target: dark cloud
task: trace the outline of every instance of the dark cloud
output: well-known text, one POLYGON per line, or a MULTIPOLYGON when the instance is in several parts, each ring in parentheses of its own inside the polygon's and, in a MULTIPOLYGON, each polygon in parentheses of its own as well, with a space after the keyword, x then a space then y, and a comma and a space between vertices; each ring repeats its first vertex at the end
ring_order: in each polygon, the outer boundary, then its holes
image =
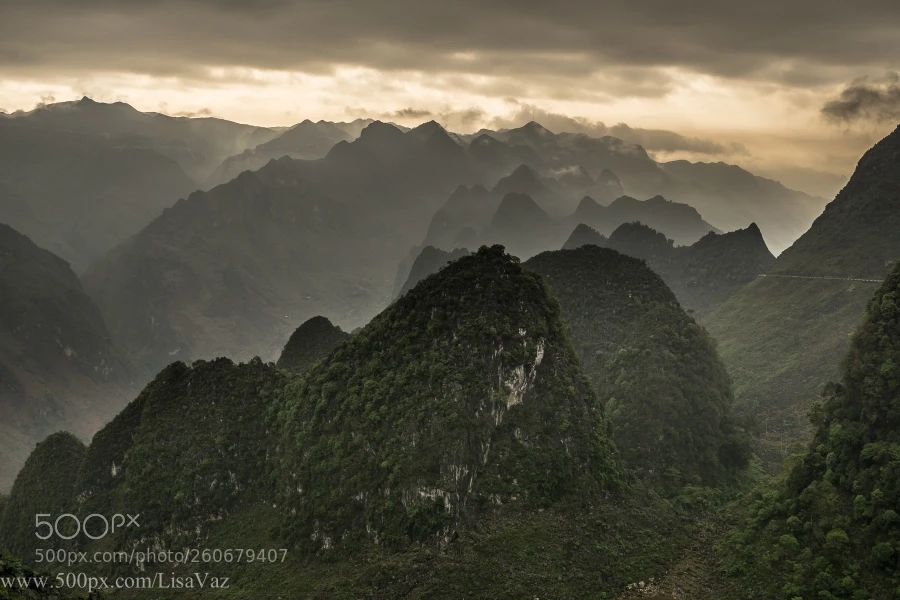
POLYGON ((623 123, 607 127, 603 122, 551 112, 532 105, 520 104, 520 108, 510 116, 491 120, 489 125, 498 129, 518 127, 530 121, 536 121, 554 132, 584 133, 596 137, 613 136, 631 143, 639 144, 649 151, 661 153, 688 152, 707 155, 746 155, 749 151, 739 143, 723 143, 708 139, 686 136, 666 130, 635 128, 623 123))
POLYGON ((56 98, 53 94, 45 93, 40 95, 40 100, 36 106, 36 108, 40 108, 45 106, 56 102, 56 98))
POLYGON ((212 77, 206 66, 231 66, 327 73, 337 64, 362 65, 383 70, 413 70, 531 77, 531 85, 545 85, 563 95, 576 94, 580 78, 585 89, 604 84, 610 94, 660 95, 667 92, 665 77, 653 82, 660 67, 680 67, 708 74, 805 85, 843 80, 852 69, 883 68, 883 56, 900 56, 900 4, 894 0, 859 0, 855 2, 804 0, 743 2, 647 0, 566 0, 558 3, 533 0, 391 0, 269 0, 250 2, 223 0, 5 0, 0 27, 0 74, 72 74, 101 70, 196 78, 212 77), (614 73, 610 81, 596 79, 597 73, 614 73))
POLYGON ((900 74, 890 71, 884 78, 872 80, 867 77, 858 78, 845 87, 836 99, 827 102, 821 109, 822 114, 829 120, 840 122, 869 121, 881 123, 900 120, 900 74))
POLYGON ((432 117, 433 113, 429 110, 412 108, 412 107, 401 109, 389 113, 385 113, 382 117, 400 119, 423 119, 432 117))

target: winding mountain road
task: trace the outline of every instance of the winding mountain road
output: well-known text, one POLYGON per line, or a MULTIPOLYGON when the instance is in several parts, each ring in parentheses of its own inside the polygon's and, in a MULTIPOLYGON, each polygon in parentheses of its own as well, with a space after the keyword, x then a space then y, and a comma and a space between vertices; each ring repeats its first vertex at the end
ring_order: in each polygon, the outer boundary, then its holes
POLYGON ((840 277, 818 276, 780 275, 782 274, 761 274, 757 277, 772 277, 785 278, 808 279, 834 280, 841 281, 853 281, 864 282, 883 283, 883 279, 870 279, 858 278, 840 277))

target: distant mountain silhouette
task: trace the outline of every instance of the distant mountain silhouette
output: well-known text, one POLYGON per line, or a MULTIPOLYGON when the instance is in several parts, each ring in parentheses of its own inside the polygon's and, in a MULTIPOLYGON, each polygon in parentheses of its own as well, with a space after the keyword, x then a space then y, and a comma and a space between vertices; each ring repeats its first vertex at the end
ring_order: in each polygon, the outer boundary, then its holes
POLYGON ((433 216, 422 244, 445 249, 468 245, 497 243, 506 246, 510 252, 522 258, 527 258, 537 252, 562 246, 575 226, 583 223, 606 237, 621 224, 637 221, 654 224, 680 244, 692 244, 708 233, 719 231, 704 220, 692 207, 657 197, 642 201, 623 196, 608 206, 602 206, 590 197, 584 197, 571 215, 560 218, 551 218, 540 202, 523 192, 509 192, 499 199, 497 193, 510 189, 536 189, 546 203, 558 198, 530 168, 522 166, 518 168, 513 176, 503 179, 491 193, 479 186, 458 188, 433 216), (528 221, 527 225, 511 225, 498 229, 497 218, 502 202, 510 193, 517 196, 527 195, 532 202, 526 203, 520 200, 520 207, 514 211, 507 205, 500 221, 518 218, 528 221), (467 230, 464 243, 458 236, 463 230, 467 230), (541 210, 542 217, 535 211, 535 207, 541 210), (515 212, 522 212, 521 217, 515 217, 515 212))
POLYGON ((359 119, 351 123, 337 124, 324 121, 313 122, 307 119, 283 132, 276 137, 253 148, 227 158, 206 181, 207 188, 229 181, 245 170, 258 170, 270 160, 286 156, 302 159, 317 159, 326 155, 336 143, 343 141, 350 141, 357 138, 364 127, 371 123, 370 119, 359 119))
POLYGON ((607 247, 609 242, 608 238, 589 226, 584 224, 579 224, 573 231, 561 249, 573 249, 588 245, 595 245, 599 247, 607 247))
POLYGON ((395 285, 395 298, 405 294, 427 276, 437 272, 448 263, 470 254, 469 250, 462 248, 458 248, 451 251, 445 251, 426 245, 418 254, 409 268, 398 272, 398 279, 395 285))
POLYGON ((826 200, 789 189, 775 181, 756 176, 739 167, 722 163, 692 163, 685 161, 658 163, 640 146, 611 136, 594 138, 584 134, 554 133, 537 123, 531 122, 519 128, 499 131, 481 130, 476 136, 489 136, 513 146, 528 146, 540 159, 543 166, 538 170, 548 174, 583 169, 593 178, 603 183, 610 180, 603 173, 608 170, 614 174, 622 191, 611 194, 603 191, 603 187, 580 191, 604 204, 621 195, 647 198, 660 195, 672 201, 693 206, 710 222, 728 231, 745 226, 749 222, 757 222, 765 234, 767 243, 775 252, 780 252, 807 228, 826 204, 826 200))
POLYGON ((413 245, 440 202, 461 182, 478 178, 463 145, 435 123, 405 132, 391 125, 377 122, 367 125, 357 140, 337 143, 324 158, 310 162, 283 157, 207 192, 196 192, 169 209, 139 233, 95 263, 83 277, 86 288, 101 308, 114 338, 145 370, 145 379, 173 360, 225 355, 246 360, 255 355, 273 359, 297 323, 319 314, 349 330, 366 322, 391 300, 397 264, 413 245))
MULTIPOLYGON (((641 223, 627 223, 618 227, 605 242, 605 246, 631 256, 645 260, 650 267, 660 275, 685 308, 695 312, 701 318, 769 269, 776 259, 767 248, 760 230, 754 223, 742 230, 721 234, 710 232, 692 245, 676 247, 665 235, 641 223)), ((581 224, 573 233, 566 245, 570 248, 577 247, 576 232, 590 244, 592 237, 581 224)))

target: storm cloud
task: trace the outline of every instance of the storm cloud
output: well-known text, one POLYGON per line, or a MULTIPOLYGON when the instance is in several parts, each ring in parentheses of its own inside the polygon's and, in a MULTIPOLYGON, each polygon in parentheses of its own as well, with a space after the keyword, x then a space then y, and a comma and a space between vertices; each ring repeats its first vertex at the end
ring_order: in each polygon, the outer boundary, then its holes
POLYGON ((871 79, 864 77, 856 79, 841 92, 837 98, 827 102, 820 111, 829 120, 840 122, 869 121, 881 123, 900 120, 900 74, 891 71, 885 77, 878 79, 871 79))
POLYGON ((666 94, 666 76, 657 71, 672 67, 723 77, 736 77, 801 85, 848 80, 847 73, 881 66, 883 57, 900 55, 900 4, 892 0, 863 0, 854 3, 807 0, 746 2, 643 0, 624 2, 580 0, 551 3, 528 0, 390 0, 272 0, 244 2, 233 0, 15 0, 5 3, 0 28, 0 70, 6 73, 67 72, 106 70, 192 78, 216 78, 220 67, 329 73, 336 65, 357 65, 382 70, 408 70, 533 77, 535 85, 566 80, 570 89, 580 77, 584 88, 590 88, 597 73, 607 73, 608 93, 666 94))

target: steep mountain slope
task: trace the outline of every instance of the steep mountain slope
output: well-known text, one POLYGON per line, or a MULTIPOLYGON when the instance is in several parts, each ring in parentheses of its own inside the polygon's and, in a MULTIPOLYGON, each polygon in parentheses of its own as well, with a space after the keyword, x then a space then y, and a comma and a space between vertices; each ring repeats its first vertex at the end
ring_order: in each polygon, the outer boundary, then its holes
POLYGON ((434 273, 447 264, 469 254, 468 250, 464 248, 458 248, 448 252, 427 245, 421 251, 413 262, 405 279, 401 284, 398 272, 398 281, 394 288, 399 290, 394 296, 398 297, 404 295, 426 277, 434 273))
POLYGON ((532 168, 523 164, 516 168, 513 172, 499 180, 490 192, 496 197, 502 198, 512 193, 530 196, 544 210, 550 214, 561 216, 570 212, 571 208, 566 206, 565 194, 556 180, 548 177, 543 177, 532 168))
POLYGON ((301 374, 308 370, 311 366, 326 356, 341 343, 347 339, 349 335, 323 317, 318 316, 307 320, 296 329, 286 344, 276 364, 278 368, 301 374))
POLYGON ((780 274, 869 278, 882 279, 900 258, 900 244, 897 234, 900 229, 900 126, 863 155, 849 182, 815 221, 810 229, 780 256, 772 272, 780 274))
POLYGON ((63 424, 79 435, 89 437, 107 418, 121 407, 119 397, 131 378, 119 354, 112 346, 108 332, 98 309, 84 292, 79 281, 66 262, 53 254, 36 246, 31 240, 5 225, 0 224, 0 489, 7 490, 20 467, 35 443, 63 424))
POLYGON ((208 192, 196 192, 167 211, 145 229, 92 266, 83 278, 85 288, 101 308, 114 338, 149 375, 175 358, 187 360, 226 355, 245 360, 257 355, 274 359, 293 330, 292 324, 318 314, 352 323, 366 320, 387 293, 385 282, 377 280, 379 257, 391 247, 383 231, 369 224, 345 205, 319 193, 315 187, 297 176, 293 161, 273 163, 255 173, 246 172, 233 181, 208 192))
POLYGON ((780 256, 766 276, 749 285, 716 310, 706 322, 735 381, 738 402, 744 410, 759 415, 770 465, 776 465, 785 454, 790 443, 809 435, 804 415, 809 404, 818 397, 825 383, 836 376, 839 359, 847 350, 849 338, 878 281, 900 256, 900 238, 896 234, 896 224, 900 214, 900 204, 893 190, 900 189, 900 175, 895 158, 900 150, 900 131, 894 131, 864 155, 851 179, 807 233, 780 256), (877 279, 872 281, 848 281, 840 278, 877 279), (811 279, 788 277, 797 274, 811 279))
POLYGON ((626 192, 641 196, 649 196, 661 193, 670 179, 666 174, 641 146, 627 143, 611 136, 593 138, 584 134, 561 133, 555 134, 539 124, 532 121, 519 128, 503 131, 485 133, 512 145, 522 145, 530 147, 550 168, 561 169, 579 165, 597 177, 606 168, 620 177, 626 192))
POLYGON ((570 331, 585 370, 607 410, 616 444, 622 453, 624 465, 642 477, 677 486, 687 483, 713 484, 745 464, 749 454, 746 437, 731 416, 732 394, 728 377, 707 333, 686 314, 660 277, 651 271, 642 261, 591 244, 575 250, 562 250, 542 253, 526 262, 523 267, 541 274, 560 303, 561 314, 570 331))
POLYGON ((117 548, 129 548, 133 542, 144 544, 157 540, 167 545, 202 539, 212 523, 261 498, 271 497, 271 489, 263 467, 268 449, 265 414, 284 375, 257 359, 238 365, 224 358, 209 362, 199 361, 189 367, 180 362, 169 365, 124 410, 95 436, 80 466, 77 487, 77 515, 141 512, 141 529, 122 530, 110 542, 117 548))
POLYGON ((475 523, 491 504, 536 507, 569 497, 617 487, 621 479, 613 448, 606 436, 605 419, 569 345, 552 300, 538 278, 526 272, 498 246, 462 258, 422 281, 304 378, 288 385, 280 418, 285 436, 280 471, 291 475, 282 482, 282 505, 297 515, 285 524, 292 543, 309 548, 349 547, 367 539, 394 547, 434 537, 449 539, 455 531, 475 523))
POLYGON ((734 563, 741 565, 745 580, 761 594, 769 596, 779 591, 799 598, 888 598, 896 596, 898 570, 896 552, 900 539, 896 509, 899 500, 896 475, 900 464, 900 437, 897 432, 900 403, 900 266, 896 266, 869 302, 843 362, 841 382, 827 386, 822 404, 815 404, 810 414, 815 431, 811 444, 783 482, 755 496, 747 511, 745 529, 734 538, 734 563))
POLYGON ((493 187, 497 182, 497 177, 511 173, 518 165, 525 165, 539 172, 546 171, 546 166, 543 160, 529 146, 521 145, 509 145, 487 134, 481 134, 473 137, 469 143, 467 150, 470 157, 483 169, 486 176, 484 184, 493 187))
MULTIPOLYGON (((85 457, 86 449, 85 444, 70 433, 61 432, 52 435, 36 445, 16 479, 5 508, 0 514, 0 547, 17 555, 33 560, 35 548, 45 548, 48 542, 42 541, 35 536, 35 516, 39 514, 53 515, 54 521, 58 515, 70 514, 76 509, 77 479, 72 475, 77 473, 85 457)), ((72 521, 64 519, 60 523, 61 534, 65 536, 72 535, 74 528, 72 521)), ((61 541, 54 538, 53 545, 61 541)))
POLYGON ((569 219, 573 226, 582 223, 589 225, 608 237, 620 224, 638 221, 661 232, 681 245, 688 245, 692 244, 711 231, 718 233, 717 229, 705 221, 697 211, 689 205, 672 202, 660 196, 656 196, 645 201, 640 201, 630 197, 624 196, 618 198, 605 208, 589 197, 585 197, 569 219))

